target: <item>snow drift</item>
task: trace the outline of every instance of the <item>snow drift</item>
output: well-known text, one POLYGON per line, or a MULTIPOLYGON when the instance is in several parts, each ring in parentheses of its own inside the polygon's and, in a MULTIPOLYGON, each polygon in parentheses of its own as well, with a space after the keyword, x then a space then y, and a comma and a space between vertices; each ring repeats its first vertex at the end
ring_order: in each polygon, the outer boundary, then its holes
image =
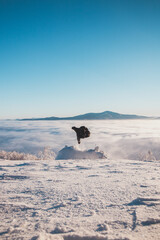
POLYGON ((91 149, 83 151, 76 149, 76 147, 72 146, 68 147, 70 146, 66 146, 62 149, 61 149, 57 155, 56 160, 65 159, 103 159, 107 158, 103 151, 101 151, 100 152, 99 147, 95 147, 95 149, 91 149))

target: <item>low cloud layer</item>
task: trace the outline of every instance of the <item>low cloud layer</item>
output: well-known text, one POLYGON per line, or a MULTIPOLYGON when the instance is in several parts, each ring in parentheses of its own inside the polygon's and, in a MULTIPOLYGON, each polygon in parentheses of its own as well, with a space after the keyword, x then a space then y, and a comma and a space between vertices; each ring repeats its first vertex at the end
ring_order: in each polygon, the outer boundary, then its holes
POLYGON ((149 151, 152 152, 156 159, 160 159, 160 120, 112 120, 106 121, 32 121, 27 121, 23 122, 19 121, 0 121, 0 150, 24 152, 25 153, 36 154, 45 147, 49 147, 56 153, 66 145, 69 146, 77 146, 77 142, 75 132, 71 128, 73 125, 78 127, 85 125, 91 132, 90 138, 82 139, 82 143, 78 146, 82 150, 93 149, 97 146, 106 153, 109 158, 126 158, 137 159, 144 155, 149 151))

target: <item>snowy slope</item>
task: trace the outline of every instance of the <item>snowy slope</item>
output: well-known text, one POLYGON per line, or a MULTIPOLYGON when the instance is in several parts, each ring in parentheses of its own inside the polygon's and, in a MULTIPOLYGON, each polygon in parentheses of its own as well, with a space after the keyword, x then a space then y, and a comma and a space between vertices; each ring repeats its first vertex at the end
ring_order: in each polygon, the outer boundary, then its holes
POLYGON ((93 160, 81 160, 17 161, 0 160, 0 189, 1 193, 0 202, 0 214, 1 218, 0 231, 0 239, 31 239, 78 240, 128 239, 141 240, 160 239, 160 174, 159 176, 160 161, 153 161, 147 162, 132 160, 122 160, 118 159, 114 160, 103 159, 93 160))

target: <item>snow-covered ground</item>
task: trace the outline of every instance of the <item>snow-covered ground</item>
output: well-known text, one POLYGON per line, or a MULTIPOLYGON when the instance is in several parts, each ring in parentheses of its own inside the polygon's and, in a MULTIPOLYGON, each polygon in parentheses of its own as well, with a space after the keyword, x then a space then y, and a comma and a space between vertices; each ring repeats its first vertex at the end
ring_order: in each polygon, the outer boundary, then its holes
POLYGON ((160 176, 159 172, 160 166, 160 121, 156 120, 131 120, 129 121, 86 121, 86 123, 65 121, 55 122, 22 122, 4 121, 0 122, 0 142, 1 158, 8 156, 15 159, 15 156, 27 160, 0 160, 0 214, 1 218, 0 231, 0 239, 8 240, 12 239, 37 240, 35 239, 47 240, 51 239, 56 240, 121 240, 160 240, 160 176), (71 129, 72 125, 80 126, 85 125, 91 130, 91 137, 83 140, 80 146, 76 143, 75 133, 71 129), (50 146, 53 152, 45 152, 40 154, 42 160, 36 160, 36 157, 28 154, 35 154, 45 146, 50 146), (21 154, 4 152, 5 151, 15 151, 25 152, 21 154), (65 160, 61 160, 58 154, 62 154, 65 160), (90 159, 80 159, 89 156, 90 159), (48 156, 46 160, 43 156, 48 156), (27 159, 32 157, 32 161, 27 159), (99 145, 99 149, 95 147, 99 145), (103 150, 104 154, 100 151, 103 150))
POLYGON ((1 190, 0 205, 0 214, 1 218, 0 231, 0 239, 46 239, 80 240, 125 239, 147 240, 154 239, 160 239, 160 175, 159 173, 160 165, 159 161, 146 162, 133 160, 110 160, 106 159, 90 160, 83 160, 23 161, 13 161, 1 160, 0 165, 0 186, 1 190))

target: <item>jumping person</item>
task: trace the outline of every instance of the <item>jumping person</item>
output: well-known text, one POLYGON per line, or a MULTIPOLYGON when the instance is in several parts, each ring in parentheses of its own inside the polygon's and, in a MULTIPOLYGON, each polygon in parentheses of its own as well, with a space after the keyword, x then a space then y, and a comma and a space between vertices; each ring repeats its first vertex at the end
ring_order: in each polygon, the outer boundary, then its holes
POLYGON ((86 138, 90 136, 90 131, 88 130, 89 129, 84 126, 79 127, 81 128, 73 127, 71 128, 76 132, 77 136, 78 145, 79 143, 80 145, 80 139, 82 138, 86 138))

